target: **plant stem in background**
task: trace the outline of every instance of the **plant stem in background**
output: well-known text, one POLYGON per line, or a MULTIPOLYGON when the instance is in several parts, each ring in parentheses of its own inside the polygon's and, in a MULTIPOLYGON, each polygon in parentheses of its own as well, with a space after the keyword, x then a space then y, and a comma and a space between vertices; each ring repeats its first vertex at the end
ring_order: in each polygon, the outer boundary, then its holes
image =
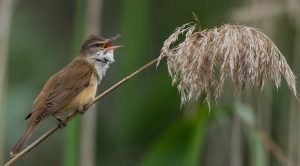
POLYGON ((233 118, 231 134, 230 149, 230 159, 229 165, 232 166, 238 166, 243 165, 244 161, 243 148, 244 143, 241 141, 243 141, 242 136, 241 121, 237 114, 238 113, 234 113, 233 118))
MULTIPOLYGON (((146 103, 137 101, 147 101, 150 97, 147 95, 138 95, 138 90, 133 93, 133 89, 138 89, 136 88, 145 86, 146 74, 136 79, 132 80, 130 84, 126 85, 127 88, 120 89, 119 94, 115 96, 113 108, 115 113, 110 113, 109 117, 115 119, 114 125, 117 127, 111 128, 112 131, 120 134, 120 137, 111 142, 110 145, 118 144, 115 149, 112 155, 121 159, 112 162, 112 165, 122 165, 123 162, 128 162, 128 165, 132 165, 137 162, 137 158, 132 158, 132 155, 141 152, 134 148, 136 144, 135 139, 133 136, 142 134, 137 131, 137 126, 131 124, 139 122, 136 119, 140 110, 146 103), (127 150, 126 154, 122 153, 127 150), (127 97, 129 93, 131 97, 127 97), (112 115, 116 113, 116 116, 112 115)), ((137 68, 137 65, 149 60, 149 56, 140 56, 147 54, 149 46, 149 24, 150 20, 149 13, 149 0, 141 0, 135 1, 121 0, 120 12, 120 31, 124 36, 121 42, 126 48, 121 50, 122 54, 119 58, 119 62, 123 62, 117 66, 117 70, 128 73, 137 68)), ((101 162, 109 162, 110 159, 101 159, 101 162)), ((116 77, 120 77, 121 72, 116 72, 116 77)), ((143 93, 147 94, 148 87, 143 93)), ((99 152, 105 153, 107 150, 99 152)))
POLYGON ((3 103, 6 86, 6 71, 8 52, 8 48, 10 29, 11 22, 13 7, 13 0, 0 0, 0 164, 1 166, 4 162, 4 153, 5 146, 4 148, 5 142, 4 144, 5 122, 5 116, 4 107, 3 103))
MULTIPOLYGON (((67 127, 66 132, 64 138, 64 148, 63 165, 66 166, 74 166, 78 165, 79 161, 79 153, 80 133, 80 119, 76 119, 70 123, 68 129, 67 127)), ((84 14, 85 8, 85 0, 76 0, 75 2, 74 0, 75 6, 74 23, 73 27, 74 27, 72 43, 71 50, 72 56, 74 56, 78 54, 81 43, 84 38, 84 22, 85 18, 84 14)))
MULTIPOLYGON (((300 133, 299 129, 300 123, 299 118, 300 120, 300 103, 298 99, 292 98, 291 105, 291 109, 289 125, 288 147, 289 150, 288 155, 293 163, 289 163, 288 166, 299 165, 300 165, 300 142, 299 144, 300 137, 300 133)), ((290 9, 297 9, 297 5, 298 7, 298 10, 291 10, 290 15, 294 20, 295 29, 294 42, 294 52, 293 54, 294 62, 293 66, 296 74, 299 78, 300 74, 300 64, 299 66, 300 58, 300 46, 299 48, 300 42, 300 23, 299 16, 300 18, 299 4, 298 6, 297 4, 297 0, 288 0, 288 5, 290 9), (292 11, 298 11, 297 13, 292 11)), ((298 93, 300 93, 299 88, 298 89, 298 93)), ((298 86, 299 84, 299 79, 298 80, 298 86)))
MULTIPOLYGON (((96 108, 94 107, 87 113, 86 113, 85 117, 81 119, 80 143, 79 160, 80 158, 80 166, 93 166, 97 164, 95 164, 96 140, 96 135, 97 115, 96 108)), ((85 35, 86 37, 92 34, 99 34, 100 31, 101 33, 100 21, 101 23, 101 16, 103 0, 87 0, 86 3, 85 27, 85 35)))

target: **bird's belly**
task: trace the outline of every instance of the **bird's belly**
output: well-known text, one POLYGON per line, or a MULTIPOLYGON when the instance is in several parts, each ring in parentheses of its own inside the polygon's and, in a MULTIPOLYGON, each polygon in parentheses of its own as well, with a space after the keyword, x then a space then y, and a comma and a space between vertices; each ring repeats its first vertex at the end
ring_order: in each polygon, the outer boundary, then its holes
POLYGON ((92 77, 89 86, 88 86, 77 95, 71 102, 55 113, 55 116, 62 117, 66 116, 71 113, 78 110, 82 110, 84 106, 91 102, 95 97, 97 89, 97 79, 95 75, 92 75, 92 77))

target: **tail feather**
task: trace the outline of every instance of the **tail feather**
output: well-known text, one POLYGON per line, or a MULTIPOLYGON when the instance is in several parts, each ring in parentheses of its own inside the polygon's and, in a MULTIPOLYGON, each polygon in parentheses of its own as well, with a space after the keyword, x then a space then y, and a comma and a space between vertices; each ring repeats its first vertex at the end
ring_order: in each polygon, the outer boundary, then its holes
POLYGON ((13 148, 10 154, 12 157, 16 155, 22 148, 25 143, 26 145, 26 143, 31 135, 33 131, 37 124, 33 123, 35 124, 29 124, 29 125, 25 132, 17 142, 13 148))

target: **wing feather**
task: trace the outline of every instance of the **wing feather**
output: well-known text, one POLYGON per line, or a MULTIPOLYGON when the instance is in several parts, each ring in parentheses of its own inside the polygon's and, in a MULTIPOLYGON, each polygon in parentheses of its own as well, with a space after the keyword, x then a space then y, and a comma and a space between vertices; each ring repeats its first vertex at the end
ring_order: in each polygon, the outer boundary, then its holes
POLYGON ((39 104, 39 106, 33 106, 41 110, 37 119, 38 120, 54 114, 59 110, 72 101, 72 99, 78 95, 83 89, 89 85, 91 76, 93 71, 92 66, 85 61, 74 60, 73 62, 60 71, 60 72, 47 82, 44 88, 48 87, 49 91, 45 94, 40 94, 36 100, 34 105, 39 104), (44 96, 44 101, 39 102, 39 98, 43 99, 44 96), (49 85, 52 84, 52 88, 50 89, 51 86, 49 85), (77 68, 80 67, 80 70, 77 68))

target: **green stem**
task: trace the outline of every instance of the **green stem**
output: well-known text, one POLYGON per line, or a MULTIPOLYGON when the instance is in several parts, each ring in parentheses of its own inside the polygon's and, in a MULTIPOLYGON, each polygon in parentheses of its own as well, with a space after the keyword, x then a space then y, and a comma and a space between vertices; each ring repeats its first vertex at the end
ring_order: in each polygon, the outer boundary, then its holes
MULTIPOLYGON (((68 129, 67 127, 66 132, 64 136, 63 159, 62 161, 64 166, 77 166, 79 162, 79 158, 80 136, 80 119, 76 119, 70 123, 68 129)), ((79 52, 78 48, 80 48, 81 42, 82 41, 84 37, 84 33, 85 11, 85 5, 86 1, 82 0, 76 0, 75 3, 75 8, 74 23, 73 28, 74 26, 73 35, 73 42, 71 48, 71 55, 72 57, 78 53, 79 52)))

